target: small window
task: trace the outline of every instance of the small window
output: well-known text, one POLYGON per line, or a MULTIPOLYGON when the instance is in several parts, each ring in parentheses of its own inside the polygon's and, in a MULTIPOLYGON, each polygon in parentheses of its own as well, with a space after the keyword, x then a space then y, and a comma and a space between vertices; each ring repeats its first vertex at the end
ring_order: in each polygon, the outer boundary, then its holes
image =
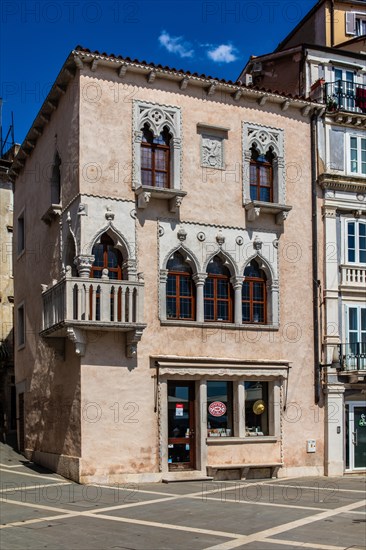
POLYGON ((210 262, 207 269, 208 276, 207 276, 204 287, 204 317, 205 321, 232 322, 233 318, 233 306, 232 287, 230 281, 230 272, 219 256, 215 256, 210 262))
POLYGON ((208 437, 227 437, 234 436, 233 429, 233 383, 226 381, 219 381, 209 380, 207 383, 207 423, 208 437))
POLYGON ((160 188, 170 188, 170 142, 171 136, 166 125, 160 135, 156 137, 146 123, 143 129, 143 136, 141 146, 141 180, 143 185, 160 188))
POLYGON ((24 347, 25 343, 25 315, 24 304, 20 304, 22 305, 18 306, 17 313, 17 340, 18 348, 24 347))
POLYGON ((356 36, 362 36, 366 35, 366 17, 364 18, 360 17, 356 17, 355 24, 356 36))
POLYGON ((192 320, 195 318, 194 309, 194 284, 192 280, 192 271, 190 267, 184 260, 183 256, 177 251, 167 264, 168 274, 166 290, 166 310, 168 319, 179 319, 192 320))
POLYGON ((273 202, 273 162, 274 156, 272 151, 270 148, 265 155, 261 155, 255 143, 251 148, 250 177, 250 196, 252 201, 273 202))
POLYGON ((268 382, 257 381, 259 382, 245 381, 245 413, 246 435, 251 436, 251 435, 264 436, 269 435, 269 429, 268 408, 269 404, 268 397, 268 382))
POLYGON ((17 222, 17 250, 19 256, 25 249, 25 223, 24 210, 19 216, 17 222))
POLYGON ((349 166, 351 174, 362 175, 366 175, 366 138, 359 136, 351 136, 350 139, 349 153, 350 161, 349 166))
POLYGON ((61 163, 61 159, 58 153, 56 153, 52 169, 51 182, 51 204, 60 204, 61 200, 61 174, 60 169, 61 163))
POLYGON ((244 280, 242 290, 242 319, 243 323, 251 323, 266 324, 266 277, 263 271, 259 267, 258 263, 253 259, 244 271, 244 280))
POLYGON ((347 224, 347 261, 350 263, 366 263, 366 222, 356 220, 354 221, 349 221, 347 224))

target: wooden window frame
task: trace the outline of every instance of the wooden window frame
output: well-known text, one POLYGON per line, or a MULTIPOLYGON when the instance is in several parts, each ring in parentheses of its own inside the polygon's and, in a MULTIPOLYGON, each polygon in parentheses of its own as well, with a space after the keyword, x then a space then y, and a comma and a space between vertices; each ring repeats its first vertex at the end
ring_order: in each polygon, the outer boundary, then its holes
POLYGON ((250 324, 263 325, 267 324, 267 292, 266 283, 265 279, 261 278, 251 277, 245 277, 243 284, 244 289, 244 284, 249 283, 249 299, 243 299, 243 290, 242 293, 242 304, 249 304, 249 321, 243 319, 243 313, 242 316, 242 324, 250 324), (254 321, 254 304, 262 304, 264 312, 264 321, 254 321), (253 291, 254 283, 261 283, 263 288, 263 300, 253 300, 253 291))
POLYGON ((255 200, 262 202, 273 202, 273 167, 271 163, 267 162, 259 162, 251 159, 250 164, 250 194, 251 200, 255 200), (269 179, 270 183, 265 185, 261 183, 260 168, 264 167, 269 169, 269 179), (270 190, 270 201, 262 201, 260 197, 261 190, 262 188, 270 190), (252 166, 254 166, 256 171, 256 182, 252 184, 252 166), (251 192, 252 188, 256 188, 256 197, 257 198, 253 199, 251 192))
POLYGON ((230 282, 230 277, 225 275, 215 274, 209 272, 206 281, 212 279, 214 283, 213 287, 213 291, 214 296, 212 298, 204 296, 204 308, 206 301, 214 303, 214 319, 207 319, 204 317, 204 322, 212 322, 233 323, 233 297, 232 286, 230 282), (226 280, 228 285, 228 298, 218 298, 217 295, 218 280, 226 280), (218 301, 224 302, 228 302, 228 319, 226 320, 218 319, 218 313, 217 315, 218 305, 218 301))
POLYGON ((153 187, 159 189, 168 189, 171 187, 170 176, 170 160, 171 162, 170 146, 161 144, 150 143, 142 141, 141 147, 150 151, 151 164, 151 168, 144 167, 143 162, 143 155, 141 155, 141 180, 143 185, 144 185, 142 176, 143 172, 147 172, 151 173, 151 183, 150 187, 153 187), (164 151, 165 155, 164 156, 166 160, 166 170, 156 169, 156 151, 164 151), (162 186, 156 184, 156 174, 166 174, 166 184, 162 186))
POLYGON ((100 242, 94 245, 103 245, 103 266, 92 266, 90 276, 91 278, 95 278, 94 275, 97 272, 101 272, 107 268, 109 273, 117 273, 117 279, 110 278, 110 280, 123 280, 123 272, 122 268, 123 258, 122 253, 115 247, 113 242, 113 248, 117 251, 120 256, 121 261, 119 265, 115 268, 108 267, 108 246, 111 246, 111 243, 103 242, 103 237, 102 235, 100 242))
MULTIPOLYGON (((175 295, 168 295, 166 292, 166 300, 175 298, 176 315, 175 317, 171 317, 167 315, 167 319, 172 320, 184 320, 191 321, 195 320, 195 299, 194 284, 191 273, 187 273, 175 271, 169 271, 167 276, 175 276, 175 285, 176 291, 175 295), (180 298, 189 299, 191 302, 191 317, 180 317, 180 298), (190 280, 191 286, 191 296, 180 296, 180 278, 183 277, 190 280)), ((168 278, 167 283, 168 285, 168 278)))

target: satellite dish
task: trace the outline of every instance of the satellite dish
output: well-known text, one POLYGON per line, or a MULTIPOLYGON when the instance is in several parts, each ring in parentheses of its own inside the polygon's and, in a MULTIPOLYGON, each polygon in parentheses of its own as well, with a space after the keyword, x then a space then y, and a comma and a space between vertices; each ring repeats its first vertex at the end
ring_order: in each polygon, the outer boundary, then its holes
POLYGON ((263 400, 257 400, 253 405, 253 412, 257 415, 258 415, 262 414, 265 410, 265 404, 263 400))

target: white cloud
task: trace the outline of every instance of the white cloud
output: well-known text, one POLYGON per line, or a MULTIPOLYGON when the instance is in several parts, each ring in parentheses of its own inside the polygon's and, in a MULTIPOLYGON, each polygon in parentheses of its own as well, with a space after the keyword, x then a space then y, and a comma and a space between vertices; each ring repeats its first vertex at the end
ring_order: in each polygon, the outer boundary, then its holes
POLYGON ((161 45, 165 47, 169 52, 176 54, 183 58, 187 57, 191 57, 194 55, 194 51, 189 43, 183 41, 182 37, 174 37, 169 35, 166 31, 162 31, 159 37, 159 41, 161 45))
POLYGON ((214 49, 207 52, 208 57, 215 62, 229 63, 237 60, 237 56, 235 54, 236 50, 235 46, 222 44, 214 49))

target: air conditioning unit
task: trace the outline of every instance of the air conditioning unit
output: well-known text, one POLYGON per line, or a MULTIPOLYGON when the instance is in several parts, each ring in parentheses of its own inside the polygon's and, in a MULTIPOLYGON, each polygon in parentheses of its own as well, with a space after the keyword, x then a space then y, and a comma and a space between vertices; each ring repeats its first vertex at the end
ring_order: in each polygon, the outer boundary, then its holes
POLYGON ((253 83, 253 78, 251 74, 245 74, 245 85, 249 86, 250 85, 253 83))

